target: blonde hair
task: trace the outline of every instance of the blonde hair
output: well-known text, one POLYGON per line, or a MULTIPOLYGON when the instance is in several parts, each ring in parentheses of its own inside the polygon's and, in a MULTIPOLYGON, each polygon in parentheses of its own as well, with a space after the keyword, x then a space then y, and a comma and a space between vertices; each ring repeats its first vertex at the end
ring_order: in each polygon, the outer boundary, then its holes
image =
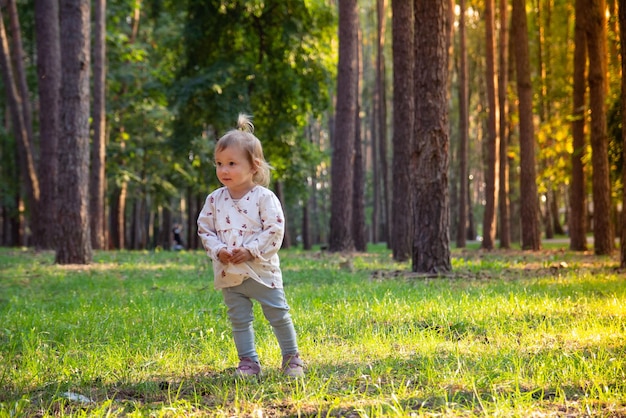
POLYGON ((270 171, 272 168, 267 162, 264 157, 263 150, 260 140, 253 134, 254 130, 254 126, 251 121, 251 117, 245 114, 240 113, 237 122, 237 128, 230 130, 217 141, 215 152, 218 152, 230 147, 239 147, 246 155, 251 166, 257 168, 252 180, 257 184, 266 187, 268 187, 270 180, 270 171))

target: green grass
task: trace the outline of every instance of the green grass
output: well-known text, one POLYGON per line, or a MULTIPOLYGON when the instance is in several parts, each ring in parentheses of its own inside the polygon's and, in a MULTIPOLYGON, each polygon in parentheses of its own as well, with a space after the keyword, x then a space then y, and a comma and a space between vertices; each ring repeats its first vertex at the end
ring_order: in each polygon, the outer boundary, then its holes
POLYGON ((385 247, 373 246, 367 254, 357 254, 349 261, 340 255, 294 250, 282 251, 285 285, 308 374, 303 380, 289 380, 279 373, 280 352, 272 331, 256 305, 256 335, 265 375, 259 380, 236 380, 232 376, 237 359, 221 294, 213 289, 211 264, 202 252, 98 252, 91 266, 54 266, 52 253, 0 248, 0 416, 156 416, 253 416, 371 417, 382 416, 626 416, 626 282, 616 259, 569 252, 561 247, 540 252, 453 250, 453 274, 435 279, 412 274, 408 264, 394 263, 385 247))

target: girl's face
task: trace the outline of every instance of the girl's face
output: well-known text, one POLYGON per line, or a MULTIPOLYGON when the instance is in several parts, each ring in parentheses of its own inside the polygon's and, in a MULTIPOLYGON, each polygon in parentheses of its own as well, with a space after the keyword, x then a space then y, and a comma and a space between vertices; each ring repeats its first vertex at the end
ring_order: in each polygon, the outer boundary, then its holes
POLYGON ((255 186, 253 179, 257 169, 249 163, 246 153, 239 147, 235 146, 231 146, 220 150, 215 153, 216 173, 219 180, 229 191, 231 195, 234 199, 238 199, 242 197, 255 186))

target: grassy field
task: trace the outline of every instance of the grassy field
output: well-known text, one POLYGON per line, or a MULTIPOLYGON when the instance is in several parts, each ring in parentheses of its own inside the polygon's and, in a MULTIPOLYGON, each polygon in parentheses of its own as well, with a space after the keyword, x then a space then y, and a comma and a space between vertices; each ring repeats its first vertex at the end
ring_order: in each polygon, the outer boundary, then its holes
POLYGON ((626 281, 617 259, 570 252, 556 247, 541 252, 453 250, 453 273, 448 277, 422 277, 411 274, 409 265, 393 263, 386 248, 374 245, 369 252, 346 259, 341 255, 293 250, 282 251, 285 287, 308 372, 304 379, 289 379, 279 374, 280 352, 271 330, 257 306, 256 335, 264 373, 260 380, 237 380, 232 376, 237 359, 221 294, 213 289, 211 264, 202 252, 97 252, 92 266, 54 266, 52 253, 0 248, 0 417, 29 416, 156 416, 278 417, 531 416, 626 416, 626 281))

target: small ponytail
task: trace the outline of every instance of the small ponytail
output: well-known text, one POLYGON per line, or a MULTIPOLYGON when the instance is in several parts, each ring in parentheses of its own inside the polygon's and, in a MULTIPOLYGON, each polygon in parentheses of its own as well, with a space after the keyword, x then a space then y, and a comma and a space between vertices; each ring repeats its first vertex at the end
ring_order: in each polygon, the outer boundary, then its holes
POLYGON ((246 132, 252 134, 254 133, 254 126, 251 120, 250 116, 243 113, 240 113, 238 116, 237 125, 237 129, 243 132, 246 132))

